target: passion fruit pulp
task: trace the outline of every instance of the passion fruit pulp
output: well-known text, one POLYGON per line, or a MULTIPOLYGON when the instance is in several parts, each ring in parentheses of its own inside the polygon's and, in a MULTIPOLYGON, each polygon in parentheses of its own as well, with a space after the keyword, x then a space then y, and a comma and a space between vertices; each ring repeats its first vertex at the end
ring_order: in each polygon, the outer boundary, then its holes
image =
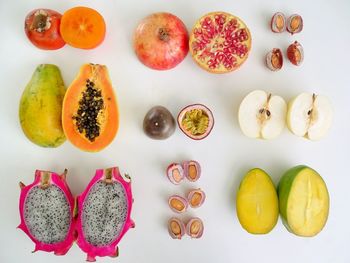
POLYGON ((178 118, 178 124, 183 133, 192 139, 196 140, 200 140, 206 138, 210 133, 214 125, 214 118, 212 113, 209 108, 201 104, 194 104, 186 107, 179 113, 178 118))

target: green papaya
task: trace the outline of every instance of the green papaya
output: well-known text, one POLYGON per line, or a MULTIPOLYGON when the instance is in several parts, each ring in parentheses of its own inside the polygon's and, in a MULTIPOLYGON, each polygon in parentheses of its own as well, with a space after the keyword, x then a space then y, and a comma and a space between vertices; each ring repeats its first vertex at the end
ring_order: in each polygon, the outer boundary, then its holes
POLYGON ((22 130, 29 140, 38 145, 44 147, 59 147, 66 139, 63 131, 61 118, 62 112, 62 104, 66 89, 59 69, 57 66, 50 64, 41 64, 36 69, 30 81, 27 85, 21 97, 19 108, 19 117, 22 130))

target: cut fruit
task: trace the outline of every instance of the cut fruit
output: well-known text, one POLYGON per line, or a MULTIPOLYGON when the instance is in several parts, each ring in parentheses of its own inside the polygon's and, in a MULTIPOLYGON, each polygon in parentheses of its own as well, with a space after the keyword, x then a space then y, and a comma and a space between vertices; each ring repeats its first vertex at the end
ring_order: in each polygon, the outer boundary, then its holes
POLYGON ((277 223, 279 213, 278 204, 278 199, 275 187, 269 175, 261 169, 256 168, 249 171, 242 180, 237 193, 236 206, 237 215, 241 225, 246 231, 252 234, 265 234, 271 231, 277 223))
POLYGON ((187 235, 188 235, 192 238, 199 238, 203 235, 204 227, 203 223, 201 219, 197 217, 190 219, 186 226, 186 231, 187 235))
POLYGON ((291 132, 298 136, 304 137, 311 140, 318 140, 324 137, 328 132, 331 126, 333 117, 333 110, 330 102, 327 97, 320 95, 313 94, 309 93, 302 93, 296 97, 290 102, 288 106, 287 121, 288 126, 291 132))
POLYGON ((197 208, 201 206, 204 202, 206 197, 205 193, 200 189, 192 189, 188 194, 187 198, 189 205, 193 208, 197 208))
POLYGON ((60 31, 62 37, 66 43, 74 47, 84 49, 92 49, 96 47, 103 42, 105 36, 106 28, 105 22, 103 18, 100 13, 93 9, 87 7, 83 7, 75 7, 68 10, 64 13, 61 20, 60 31))
POLYGON ((191 55, 197 64, 202 68, 212 73, 225 73, 230 72, 240 67, 247 60, 251 45, 251 36, 249 30, 242 20, 231 14, 223 12, 213 12, 205 15, 196 22, 190 35, 189 46, 191 55))
POLYGON ((291 33, 293 36, 293 34, 301 32, 303 28, 303 20, 301 16, 296 14, 292 14, 288 19, 287 26, 287 31, 291 33))
POLYGON ((184 179, 184 171, 183 166, 177 163, 173 163, 169 165, 167 169, 167 176, 170 182, 171 182, 176 185, 180 184, 184 179))
POLYGON ((277 48, 274 48, 273 50, 269 52, 266 56, 266 64, 269 69, 273 71, 277 71, 281 69, 283 65, 283 56, 281 50, 277 48))
POLYGON ((182 132, 190 138, 196 140, 200 140, 206 138, 210 133, 214 125, 214 118, 212 112, 205 106, 201 104, 194 104, 186 107, 179 113, 178 118, 178 124, 182 132))
POLYGON ((168 202, 169 206, 174 212, 178 213, 182 213, 186 211, 188 207, 188 203, 186 199, 178 195, 174 195, 170 197, 169 196, 168 202))
POLYGON ((94 152, 100 151, 111 143, 117 132, 119 125, 119 116, 118 107, 116 99, 106 66, 95 64, 84 64, 81 68, 79 73, 66 92, 63 103, 62 118, 63 129, 66 136, 69 141, 78 148, 85 151, 94 152))
POLYGON ((255 90, 247 95, 240 104, 238 116, 239 122, 240 127, 242 131, 246 136, 251 138, 270 139, 277 137, 282 131, 285 125, 285 121, 287 110, 287 105, 285 101, 279 96, 272 96, 271 94, 261 90, 255 90))
POLYGON ((281 179, 278 187, 279 205, 281 215, 284 224, 288 230, 298 236, 311 237, 319 233, 325 225, 328 217, 329 209, 329 194, 325 183, 320 175, 314 170, 304 165, 300 165, 288 170, 281 179))
POLYGON ((184 235, 186 231, 184 223, 179 219, 179 218, 173 217, 168 221, 168 231, 170 235, 173 239, 181 239, 184 235))
POLYGON ((298 66, 303 62, 304 58, 304 54, 303 47, 296 41, 290 45, 287 50, 287 56, 291 63, 297 66, 298 66))
POLYGON ((201 167, 199 163, 197 161, 191 160, 192 161, 188 161, 184 162, 183 166, 184 168, 184 172, 186 177, 189 181, 194 182, 198 180, 200 178, 201 174, 201 167))
POLYGON ((271 20, 270 27, 271 25, 271 30, 276 33, 280 33, 286 30, 286 19, 283 13, 279 12, 278 12, 274 14, 271 20))

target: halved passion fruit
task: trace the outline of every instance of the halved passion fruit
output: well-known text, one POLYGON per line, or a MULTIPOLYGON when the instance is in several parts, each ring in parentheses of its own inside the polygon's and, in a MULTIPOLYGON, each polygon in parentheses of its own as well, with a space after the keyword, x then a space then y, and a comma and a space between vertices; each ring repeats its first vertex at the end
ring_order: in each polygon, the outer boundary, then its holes
POLYGON ((271 25, 270 23, 271 29, 272 31, 276 33, 280 33, 284 31, 285 31, 286 27, 286 20, 284 14, 280 12, 278 12, 274 14, 271 20, 271 25))
POLYGON ((269 52, 266 56, 266 64, 269 69, 273 71, 277 71, 281 69, 283 65, 283 56, 281 50, 277 48, 274 48, 273 50, 269 52))
POLYGON ((206 138, 210 133, 214 125, 214 118, 212 112, 205 106, 201 104, 194 104, 186 107, 179 113, 178 118, 178 124, 183 133, 192 139, 196 140, 200 140, 206 138))
POLYGON ((293 14, 288 18, 287 27, 287 31, 291 33, 293 36, 293 34, 301 32, 303 28, 303 20, 301 16, 297 14, 293 14))
POLYGON ((178 218, 174 217, 173 217, 169 219, 168 224, 168 229, 170 236, 174 239, 181 239, 183 235, 184 237, 185 232, 186 232, 184 223, 178 218))
POLYGON ((192 238, 200 238, 202 235, 204 230, 204 226, 202 221, 200 218, 196 217, 191 219, 190 219, 186 226, 186 233, 192 238))
POLYGON ((287 56, 291 63, 297 66, 299 66, 303 61, 304 57, 304 53, 303 48, 300 43, 299 43, 296 41, 290 45, 287 50, 287 56))
POLYGON ((186 177, 189 181, 194 182, 198 180, 200 178, 201 174, 201 167, 199 163, 196 161, 192 160, 190 161, 186 161, 183 163, 184 173, 186 177))
POLYGON ((189 205, 193 208, 197 208, 201 206, 204 202, 206 197, 205 193, 200 189, 192 189, 188 194, 187 200, 188 200, 189 205))
POLYGON ((169 197, 168 202, 169 206, 174 212, 178 213, 182 213, 186 211, 188 207, 188 203, 186 199, 178 195, 173 195, 169 197))
POLYGON ((241 19, 231 14, 223 12, 213 12, 205 15, 196 22, 190 35, 189 46, 191 55, 197 64, 204 69, 212 73, 225 73, 230 72, 240 67, 246 60, 251 47, 251 37, 249 29, 241 19))
POLYGON ((176 185, 180 184, 183 180, 185 176, 184 175, 184 170, 181 164, 175 163, 173 163, 169 165, 167 169, 167 176, 170 182, 171 182, 176 185))

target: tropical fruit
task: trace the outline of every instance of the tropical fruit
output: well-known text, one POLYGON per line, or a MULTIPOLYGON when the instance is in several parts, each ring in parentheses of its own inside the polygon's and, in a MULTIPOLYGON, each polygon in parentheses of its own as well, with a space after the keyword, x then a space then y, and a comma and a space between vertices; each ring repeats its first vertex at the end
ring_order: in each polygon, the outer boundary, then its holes
POLYGON ((83 193, 77 199, 79 211, 78 215, 76 228, 78 232, 77 244, 83 251, 87 253, 87 261, 95 261, 95 256, 118 256, 118 249, 117 245, 126 232, 135 225, 130 217, 132 205, 131 179, 127 174, 123 179, 117 167, 97 170, 95 175, 83 193))
POLYGON ((81 67, 79 74, 69 87, 64 98, 62 114, 62 121, 64 133, 69 141, 78 148, 85 151, 94 152, 100 151, 112 142, 117 132, 119 125, 119 118, 118 107, 116 99, 106 66, 95 64, 86 64, 81 67))
POLYGON ((313 169, 304 165, 299 165, 292 168, 285 173, 281 179, 278 186, 279 204, 280 213, 284 224, 289 231, 299 236, 309 237, 314 236, 322 230, 326 223, 329 211, 329 194, 325 183, 320 175, 313 169))
POLYGON ((278 198, 275 187, 269 175, 261 169, 256 168, 249 171, 242 180, 237 193, 236 204, 237 215, 240 223, 247 232, 254 234, 265 234, 269 232, 273 229, 277 222, 279 214, 278 203, 278 198))
POLYGON ((19 226, 30 238, 35 244, 34 252, 40 250, 49 252, 53 252, 57 255, 65 255, 74 242, 74 232, 75 224, 73 219, 74 199, 66 182, 66 171, 61 175, 52 172, 37 170, 35 173, 35 179, 33 183, 27 186, 20 182, 21 191, 19 208, 20 212, 21 222, 19 226))
POLYGON ((65 255, 76 239, 79 247, 87 254, 87 261, 95 261, 95 256, 118 256, 118 243, 124 235, 134 224, 130 217, 133 201, 129 176, 122 177, 117 167, 97 170, 95 175, 83 193, 77 197, 76 204, 66 182, 66 172, 62 175, 45 171, 36 171, 34 182, 27 186, 20 182, 21 192, 19 205, 21 220, 19 227, 30 237, 35 244, 35 251, 40 250, 53 252, 57 255, 65 255))
POLYGON ((66 89, 63 82, 59 68, 57 66, 50 64, 41 64, 36 69, 30 81, 27 85, 21 97, 19 108, 19 117, 22 130, 29 140, 38 145, 44 147, 59 147, 66 139, 62 127, 61 115, 62 111, 62 104, 66 89))

